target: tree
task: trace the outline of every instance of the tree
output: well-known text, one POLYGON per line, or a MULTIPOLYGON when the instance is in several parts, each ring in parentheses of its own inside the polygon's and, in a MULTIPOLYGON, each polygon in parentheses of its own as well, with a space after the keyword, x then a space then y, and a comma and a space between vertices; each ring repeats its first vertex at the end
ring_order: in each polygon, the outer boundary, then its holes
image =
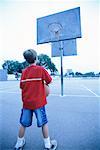
POLYGON ((69 77, 70 76, 74 77, 74 72, 70 72, 72 73, 69 73, 69 77))
POLYGON ((76 71, 75 76, 80 77, 83 75, 81 72, 77 72, 76 71))
MULTIPOLYGON (((6 60, 3 65, 2 64, 3 69, 7 69, 8 73, 8 74, 12 74, 17 73, 15 72, 21 73, 23 69, 24 69, 28 66, 30 65, 25 61, 21 63, 17 61, 10 60, 6 60)), ((50 57, 49 59, 49 56, 42 54, 38 56, 38 60, 39 60, 38 64, 45 67, 45 68, 50 70, 52 74, 56 74, 54 73, 58 71, 55 66, 53 62, 52 64, 50 57)))
POLYGON ((12 74, 16 72, 21 73, 22 71, 22 69, 24 69, 23 63, 19 63, 18 61, 8 60, 6 60, 3 65, 2 64, 3 69, 7 69, 8 73, 8 74, 12 74))
POLYGON ((44 54, 40 54, 38 57, 39 62, 37 63, 40 65, 45 67, 45 68, 50 70, 51 74, 55 74, 57 71, 58 73, 58 71, 55 65, 51 60, 49 56, 44 54))
POLYGON ((19 65, 17 61, 10 60, 12 61, 8 60, 6 61, 5 61, 3 65, 2 64, 3 69, 7 69, 8 73, 8 74, 12 74, 13 72, 17 71, 17 66, 19 65))
POLYGON ((82 76, 87 77, 95 77, 95 73, 93 72, 89 72, 87 73, 86 73, 82 76))

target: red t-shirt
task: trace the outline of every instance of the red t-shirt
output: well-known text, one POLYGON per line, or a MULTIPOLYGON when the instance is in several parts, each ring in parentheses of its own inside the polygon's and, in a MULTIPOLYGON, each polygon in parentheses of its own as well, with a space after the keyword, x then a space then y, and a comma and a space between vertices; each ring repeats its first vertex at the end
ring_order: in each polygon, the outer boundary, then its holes
POLYGON ((22 90, 22 94, 23 108, 30 109, 34 110, 43 106, 47 104, 46 95, 44 87, 44 81, 48 84, 50 83, 52 79, 50 75, 48 73, 43 67, 35 65, 32 65, 23 70, 20 82, 20 87, 22 90))

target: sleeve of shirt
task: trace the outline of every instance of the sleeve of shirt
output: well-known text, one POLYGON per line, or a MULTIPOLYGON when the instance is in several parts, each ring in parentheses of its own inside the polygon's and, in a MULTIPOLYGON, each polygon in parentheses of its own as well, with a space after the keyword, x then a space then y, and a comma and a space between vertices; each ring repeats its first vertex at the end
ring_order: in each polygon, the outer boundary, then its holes
POLYGON ((43 72, 42 76, 43 74, 43 80, 47 83, 45 84, 49 84, 52 80, 52 79, 48 72, 43 68, 43 72))

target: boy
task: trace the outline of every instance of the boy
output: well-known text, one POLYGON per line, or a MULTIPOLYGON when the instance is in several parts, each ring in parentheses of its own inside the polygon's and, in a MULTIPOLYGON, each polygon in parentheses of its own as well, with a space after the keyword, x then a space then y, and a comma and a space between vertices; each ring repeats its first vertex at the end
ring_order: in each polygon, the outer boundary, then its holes
POLYGON ((21 125, 19 131, 17 142, 15 146, 15 149, 19 149, 23 147, 25 144, 25 140, 24 136, 25 132, 25 128, 31 126, 32 124, 32 117, 34 112, 37 120, 37 125, 38 127, 42 127, 42 134, 43 134, 45 150, 55 150, 57 146, 57 144, 56 140, 50 140, 48 128, 47 122, 48 122, 45 109, 45 105, 47 104, 46 98, 46 94, 44 82, 47 86, 52 80, 51 76, 48 73, 43 67, 39 66, 36 65, 37 55, 36 51, 32 50, 34 49, 29 49, 24 52, 23 55, 26 61, 30 64, 27 68, 23 70, 20 82, 20 87, 22 90, 22 98, 23 106, 20 119, 20 123, 21 125))

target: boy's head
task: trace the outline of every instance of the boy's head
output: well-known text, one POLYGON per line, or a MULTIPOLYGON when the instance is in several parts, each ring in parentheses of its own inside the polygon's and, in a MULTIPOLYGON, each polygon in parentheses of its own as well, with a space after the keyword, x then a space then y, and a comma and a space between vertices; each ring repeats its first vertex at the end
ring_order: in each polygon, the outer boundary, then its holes
POLYGON ((26 60, 29 64, 35 63, 36 59, 37 59, 37 55, 36 51, 32 49, 27 49, 29 50, 24 51, 23 55, 26 60))

